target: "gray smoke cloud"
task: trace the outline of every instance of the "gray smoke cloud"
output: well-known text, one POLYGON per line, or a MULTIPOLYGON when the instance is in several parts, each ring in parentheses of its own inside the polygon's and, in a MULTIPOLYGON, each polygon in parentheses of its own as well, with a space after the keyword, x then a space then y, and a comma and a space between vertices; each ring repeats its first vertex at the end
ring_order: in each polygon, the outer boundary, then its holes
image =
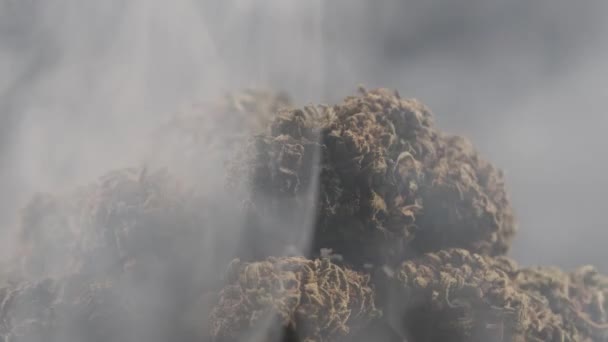
MULTIPOLYGON (((608 185, 603 171, 608 162, 603 134, 608 127, 604 101, 608 96, 608 49, 606 45, 608 4, 604 1, 522 0, 380 0, 376 1, 344 0, 327 1, 265 0, 144 1, 0 0, 0 197, 0 232, 9 237, 19 209, 35 191, 57 191, 88 182, 110 169, 139 163, 148 148, 145 142, 151 131, 183 106, 232 90, 254 85, 286 90, 299 104, 337 101, 353 92, 357 84, 397 88, 403 96, 419 98, 434 111, 439 126, 448 131, 469 136, 486 157, 506 171, 507 183, 521 227, 511 255, 524 264, 553 264, 568 268, 590 263, 608 272, 604 244, 608 237, 602 216, 608 209, 602 193, 608 185)), ((212 186, 224 170, 217 167, 200 187, 216 190, 212 186)), ((3 254, 11 253, 11 244, 3 244, 3 254)))
POLYGON ((479 148, 507 172, 509 185, 522 228, 513 253, 523 262, 560 264, 603 263, 600 244, 606 237, 599 218, 605 208, 599 194, 604 182, 600 171, 604 163, 600 136, 606 125, 601 105, 607 91, 601 80, 606 72, 605 21, 606 5, 599 0, 576 4, 566 1, 418 1, 316 1, 301 3, 294 1, 183 1, 170 5, 161 2, 107 1, 101 3, 60 0, 50 2, 2 0, 0 7, 1 136, 2 214, 5 225, 29 191, 83 181, 114 165, 134 159, 133 136, 160 121, 184 102, 251 85, 265 85, 289 91, 299 102, 335 101, 352 92, 355 84, 394 87, 406 96, 418 97, 433 109, 444 129, 470 136, 479 148))

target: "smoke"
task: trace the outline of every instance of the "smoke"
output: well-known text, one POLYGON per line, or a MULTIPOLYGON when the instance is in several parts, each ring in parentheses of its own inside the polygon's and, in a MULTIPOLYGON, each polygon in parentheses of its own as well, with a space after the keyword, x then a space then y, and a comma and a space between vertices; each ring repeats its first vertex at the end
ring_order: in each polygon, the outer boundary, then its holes
MULTIPOLYGON (((169 156, 154 155, 156 129, 170 120, 173 114, 199 100, 215 99, 225 91, 251 86, 270 87, 307 95, 310 102, 321 97, 320 60, 322 43, 320 34, 309 36, 307 27, 320 27, 320 2, 288 5, 277 1, 258 6, 251 2, 234 2, 222 10, 213 2, 178 1, 169 5, 163 1, 112 1, 100 3, 65 0, 51 3, 0 1, 1 42, 0 69, 4 77, 0 89, 2 116, 2 161, 0 176, 4 195, 0 207, 3 259, 16 253, 13 235, 20 208, 38 191, 63 193, 77 185, 88 184, 109 170, 148 163, 167 160, 169 156), (268 22, 279 12, 282 20, 274 23, 285 28, 282 32, 268 22), (294 65, 299 71, 297 75, 286 74, 294 65), (249 37, 245 35, 253 26, 255 34, 249 37), (221 10, 224 16, 217 18, 216 10, 221 10), (302 11, 312 14, 299 18, 302 11)), ((213 284, 239 248, 247 247, 241 236, 242 219, 235 209, 244 195, 226 192, 222 185, 227 171, 222 162, 230 151, 210 148, 195 170, 180 169, 181 165, 170 165, 170 172, 188 178, 181 180, 191 185, 203 212, 189 211, 186 221, 167 222, 171 214, 133 227, 110 207, 101 207, 109 216, 90 228, 85 222, 77 222, 75 227, 61 215, 41 224, 44 250, 34 251, 43 257, 32 261, 39 277, 63 275, 70 264, 65 257, 71 236, 52 236, 56 232, 99 227, 107 232, 84 231, 94 255, 91 261, 84 257, 82 272, 103 275, 125 248, 137 255, 135 265, 134 279, 117 279, 111 288, 93 291, 92 300, 106 300, 104 306, 117 311, 105 325, 121 340, 190 340, 181 333, 196 335, 209 311, 206 301, 192 308, 195 322, 181 331, 174 331, 183 309, 213 284), (175 235, 178 247, 162 246, 167 260, 149 255, 156 238, 163 240, 167 234, 175 235), (196 217, 205 217, 205 229, 191 241, 180 241, 180 232, 193 230, 203 222, 196 217), (143 224, 148 236, 132 246, 131 234, 137 235, 143 224), (134 323, 124 306, 129 306, 141 316, 134 323), (107 237, 98 234, 115 234, 106 247, 107 237), (56 245, 63 237, 66 246, 56 245), (175 232, 166 231, 175 225, 175 232), (116 220, 104 226, 106 220, 116 220)), ((66 341, 104 337, 103 333, 72 316, 71 303, 67 309, 57 308, 58 314, 83 332, 60 331, 66 341)), ((296 252, 307 249, 313 210, 312 206, 301 213, 308 215, 290 223, 294 232, 304 232, 296 252)), ((215 122, 208 141, 221 140, 230 133, 220 122, 215 122)), ((41 309, 16 302, 14 311, 38 318, 41 309)), ((134 199, 117 193, 117 204, 130 203, 134 199)), ((315 194, 316 185, 311 183, 311 197, 315 194)))
MULTIPOLYGON (((506 171, 507 182, 520 223, 520 231, 512 255, 524 264, 556 264, 567 268, 591 262, 607 272, 603 244, 608 235, 603 227, 603 214, 608 210, 602 191, 607 185, 603 170, 608 161, 603 150, 603 133, 608 127, 603 100, 607 97, 608 49, 605 44, 608 25, 604 19, 608 4, 601 1, 574 2, 563 0, 509 0, 403 1, 395 0, 361 1, 211 0, 201 1, 121 0, 97 1, 60 0, 48 1, 0 0, 0 214, 1 234, 11 234, 19 207, 36 191, 57 191, 86 183, 110 169, 141 163, 150 133, 180 108, 200 99, 214 98, 222 92, 252 86, 264 86, 288 91, 299 103, 336 101, 352 92, 357 84, 397 88, 403 96, 418 98, 430 106, 444 130, 469 136, 484 155, 506 171)), ((200 188, 220 193, 217 183, 225 171, 222 167, 208 167, 200 188)), ((213 241, 239 235, 235 227, 220 238, 220 227, 205 241, 206 258, 212 261, 219 248, 213 241)), ((240 226, 238 217, 219 223, 219 227, 240 226)), ((9 254, 11 245, 3 243, 2 253, 9 254)))

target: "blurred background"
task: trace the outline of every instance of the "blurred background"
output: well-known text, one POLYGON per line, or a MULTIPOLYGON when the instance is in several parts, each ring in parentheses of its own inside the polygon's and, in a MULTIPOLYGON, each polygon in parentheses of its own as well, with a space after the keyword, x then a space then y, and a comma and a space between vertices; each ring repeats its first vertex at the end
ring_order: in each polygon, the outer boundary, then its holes
POLYGON ((0 224, 4 233, 12 226, 18 209, 33 191, 60 189, 92 180, 107 170, 136 160, 144 134, 188 103, 242 87, 261 86, 288 91, 300 104, 338 101, 354 92, 360 82, 369 88, 381 86, 399 89, 402 96, 417 98, 432 108, 439 126, 448 131, 468 136, 485 156, 505 171, 509 190, 521 225, 511 254, 522 264, 550 264, 569 268, 582 264, 594 264, 608 273, 608 230, 605 225, 608 155, 605 151, 608 120, 605 103, 608 97, 608 1, 525 0, 199 0, 118 0, 96 1, 68 0, 0 0, 0 224))

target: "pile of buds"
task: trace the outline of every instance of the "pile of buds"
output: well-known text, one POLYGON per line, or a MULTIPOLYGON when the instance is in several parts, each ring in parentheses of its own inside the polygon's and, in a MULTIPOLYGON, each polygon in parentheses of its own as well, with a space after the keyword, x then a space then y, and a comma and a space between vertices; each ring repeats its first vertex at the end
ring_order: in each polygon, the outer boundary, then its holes
POLYGON ((517 229, 502 172, 482 157, 467 139, 442 132, 434 125, 432 113, 422 104, 386 89, 361 90, 339 104, 294 108, 286 95, 251 90, 194 108, 192 115, 179 117, 159 129, 152 151, 168 151, 169 159, 156 158, 152 166, 110 171, 96 182, 66 194, 37 194, 22 211, 13 269, 0 270, 5 279, 0 284, 0 341, 46 341, 303 341, 307 342, 376 340, 401 342, 478 341, 608 341, 608 278, 587 265, 570 273, 550 267, 522 268, 506 256, 517 229), (204 246, 228 244, 217 225, 219 216, 241 217, 233 251, 225 258, 210 258, 204 246), (196 179, 207 179, 210 163, 224 163, 222 194, 205 192, 196 179), (178 166, 196 177, 194 182, 170 172, 178 166), (221 134, 213 135, 222 119, 221 134), (166 162, 167 169, 155 166, 166 162))

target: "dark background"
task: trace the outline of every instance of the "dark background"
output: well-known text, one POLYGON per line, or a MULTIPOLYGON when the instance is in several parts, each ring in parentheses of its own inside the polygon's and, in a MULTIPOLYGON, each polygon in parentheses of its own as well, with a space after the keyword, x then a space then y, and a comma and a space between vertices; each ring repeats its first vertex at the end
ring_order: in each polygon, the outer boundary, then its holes
POLYGON ((136 159, 141 134, 190 101, 213 96, 219 91, 255 85, 286 89, 301 103, 335 101, 354 92, 357 85, 393 87, 404 96, 419 98, 433 110, 442 129, 469 136, 486 157, 505 170, 510 192, 521 226, 511 255, 523 264, 553 264, 568 268, 592 262, 608 273, 605 224, 608 156, 605 152, 608 119, 605 102, 608 98, 608 5, 607 1, 525 0, 385 0, 279 1, 229 0, 205 1, 30 1, 0 0, 0 214, 4 232, 11 231, 16 211, 33 190, 55 190, 90 180, 108 169, 136 159))

